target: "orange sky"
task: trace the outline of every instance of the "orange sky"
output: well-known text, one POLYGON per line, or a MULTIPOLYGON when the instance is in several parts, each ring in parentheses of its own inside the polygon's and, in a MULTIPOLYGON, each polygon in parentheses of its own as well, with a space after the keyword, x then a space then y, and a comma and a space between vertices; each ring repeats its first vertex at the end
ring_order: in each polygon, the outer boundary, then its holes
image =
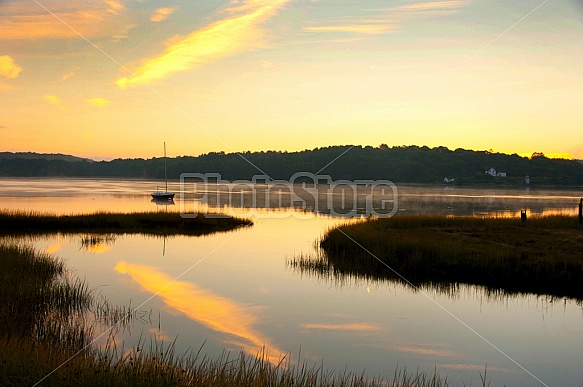
POLYGON ((169 156, 192 155, 214 151, 299 150, 331 145, 426 145, 525 154, 541 151, 548 155, 583 158, 583 91, 583 5, 577 0, 494 2, 489 0, 328 2, 305 0, 160 1, 99 0, 70 2, 17 0, 0 3, 0 151, 28 151, 72 154, 88 158, 151 157, 162 154, 162 142, 167 141, 169 156))

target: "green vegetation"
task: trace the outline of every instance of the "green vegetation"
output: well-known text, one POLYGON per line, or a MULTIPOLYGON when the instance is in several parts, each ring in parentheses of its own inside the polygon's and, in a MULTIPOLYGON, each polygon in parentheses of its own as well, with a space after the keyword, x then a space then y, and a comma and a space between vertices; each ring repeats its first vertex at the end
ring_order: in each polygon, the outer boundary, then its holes
POLYGON ((337 274, 376 279, 392 279, 420 286, 431 284, 439 287, 454 283, 482 285, 493 290, 501 289, 507 292, 525 292, 583 299, 583 231, 577 227, 576 217, 564 216, 548 216, 529 219, 523 227, 519 219, 433 216, 397 216, 387 219, 376 219, 342 226, 328 231, 319 244, 324 253, 317 258, 299 257, 291 262, 292 266, 324 274, 332 270, 337 274))
POLYGON ((182 218, 179 213, 175 212, 110 213, 106 212, 90 214, 66 215, 57 215, 29 212, 7 211, 0 211, 0 234, 20 234, 25 233, 30 234, 52 232, 89 232, 114 233, 176 234, 199 235, 223 231, 228 231, 240 226, 248 226, 253 224, 250 220, 224 216, 215 218, 200 216, 193 218, 182 218))
POLYGON ((118 351, 113 336, 107 349, 99 349, 93 345, 92 327, 86 323, 86 314, 91 312, 103 321, 125 320, 131 317, 131 308, 112 308, 96 298, 83 282, 75 281, 66 276, 64 264, 50 256, 36 252, 30 248, 0 243, 0 384, 5 386, 14 385, 33 385, 39 382, 44 386, 62 385, 113 386, 122 385, 159 386, 163 385, 184 386, 378 386, 447 386, 446 382, 438 376, 421 373, 412 374, 405 371, 397 371, 392 382, 369 378, 362 374, 328 372, 321 367, 295 366, 286 357, 277 365, 270 364, 264 353, 254 357, 240 353, 237 357, 227 353, 213 360, 194 352, 178 358, 174 353, 173 346, 153 341, 148 349, 141 344, 128 351, 118 351))
MULTIPOLYGON (((484 151, 475 151, 460 149, 453 151, 445 147, 389 146, 383 144, 378 147, 346 146, 334 146, 296 152, 280 152, 270 151, 234 153, 213 152, 195 157, 186 156, 168 159, 168 178, 179 179, 181 173, 189 172, 204 173, 220 173, 224 180, 248 180, 260 173, 254 165, 276 180, 288 180, 295 172, 320 172, 331 176, 333 180, 377 179, 387 179, 397 183, 443 183, 445 177, 455 177, 455 184, 482 184, 523 185, 525 174, 529 174, 531 185, 583 186, 583 164, 574 160, 548 159, 541 153, 534 153, 531 158, 484 151), (508 174, 505 179, 485 175, 485 171, 492 167, 508 174)), ((30 156, 18 158, 14 155, 9 158, 0 155, 0 176, 30 177, 47 176, 149 178, 164 178, 164 164, 159 158, 147 159, 120 159, 96 162, 87 160, 73 161, 54 159, 31 159, 30 156)))

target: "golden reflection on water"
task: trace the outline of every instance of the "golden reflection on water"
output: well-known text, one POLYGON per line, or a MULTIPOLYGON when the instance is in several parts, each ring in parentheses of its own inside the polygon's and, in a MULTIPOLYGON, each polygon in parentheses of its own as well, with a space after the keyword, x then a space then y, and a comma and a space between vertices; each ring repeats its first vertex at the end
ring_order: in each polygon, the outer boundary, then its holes
POLYGON ((240 305, 229 299, 215 294, 192 283, 176 280, 152 267, 120 261, 113 269, 122 274, 127 274, 144 289, 160 296, 167 306, 208 327, 219 333, 227 334, 223 342, 243 349, 246 353, 255 356, 264 348, 266 360, 275 364, 279 363, 283 352, 272 344, 268 338, 254 328, 258 321, 258 308, 240 305))
POLYGON ((84 249, 88 252, 94 254, 102 254, 110 250, 111 248, 112 247, 104 243, 95 243, 97 244, 93 244, 85 246, 84 245, 84 249))
POLYGON ((62 245, 59 243, 54 243, 56 244, 52 244, 44 249, 44 252, 48 254, 52 254, 58 251, 62 248, 62 245))

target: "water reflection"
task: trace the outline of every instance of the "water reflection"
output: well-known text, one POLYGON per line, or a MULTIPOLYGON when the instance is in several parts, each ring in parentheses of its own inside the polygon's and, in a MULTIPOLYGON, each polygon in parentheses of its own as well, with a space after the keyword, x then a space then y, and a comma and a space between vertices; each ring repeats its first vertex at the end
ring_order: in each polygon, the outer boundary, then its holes
MULTIPOLYGON (((205 340, 204 356, 220 356, 225 347, 247 346, 246 353, 255 354, 264 344, 273 355, 301 350, 302 357, 328 368, 391 377, 397 364, 411 370, 419 369, 431 373, 435 369, 448 376, 449 384, 460 385, 477 380, 487 364, 488 377, 492 385, 528 386, 533 384, 531 378, 454 321, 427 298, 433 298, 493 343, 505 350, 550 385, 580 385, 583 378, 580 364, 583 333, 581 305, 574 301, 555 297, 514 294, 472 285, 434 283, 415 288, 390 280, 344 274, 322 263, 319 271, 284 264, 285 259, 313 251, 313 241, 330 228, 346 220, 321 216, 299 209, 298 214, 307 216, 289 216, 289 209, 260 209, 266 216, 212 254, 212 258, 184 277, 172 294, 163 294, 160 303, 152 302, 154 328, 149 322, 131 329, 154 334, 162 341, 176 341, 177 353, 196 348, 205 340), (247 305, 267 305, 264 309, 247 305), (163 331, 157 321, 165 322, 163 331)), ((173 237, 172 248, 164 255, 163 238, 135 234, 117 236, 116 241, 98 241, 100 256, 93 255, 91 244, 82 247, 83 234, 51 234, 2 238, 56 253, 72 271, 106 296, 112 305, 135 305, 169 282, 170 271, 191 265, 194 252, 207 252, 222 244, 229 236, 221 232, 200 238, 173 237), (123 259, 139 265, 125 264, 126 276, 112 270, 123 259), (156 280, 149 282, 148 272, 152 272, 156 280), (156 268, 167 265, 163 272, 156 268)), ((176 205, 155 206, 150 197, 152 183, 133 181, 30 179, 0 179, 2 208, 63 214, 103 211, 178 211, 181 204, 193 211, 195 204, 206 211, 244 212, 235 207, 214 207, 209 203, 176 200, 176 205)), ((437 213, 451 215, 519 216, 520 209, 528 209, 529 215, 574 212, 582 190, 502 189, 398 185, 400 213, 437 213)), ((136 335, 119 333, 126 348, 136 344, 136 335)), ((177 184, 171 190, 179 193, 177 184)))
POLYGON ((151 203, 154 203, 157 207, 164 208, 168 208, 168 206, 173 206, 175 205, 174 198, 168 199, 152 198, 151 203))
POLYGON ((382 327, 378 324, 368 323, 352 323, 330 324, 324 324, 313 323, 309 324, 305 324, 301 325, 301 328, 306 329, 316 329, 336 331, 364 332, 370 333, 379 331, 382 327))
POLYGON ((112 234, 85 234, 80 236, 80 243, 82 249, 93 254, 102 254, 110 250, 116 239, 116 235, 112 234))
POLYGON ((144 289, 161 297, 167 306, 177 311, 219 333, 224 334, 223 343, 240 348, 249 354, 256 355, 264 348, 268 360, 276 365, 284 352, 271 343, 269 339, 256 329, 259 308, 240 305, 227 298, 218 295, 206 289, 201 288, 192 283, 176 280, 152 267, 120 261, 114 268, 117 272, 128 275, 139 285, 144 289))
POLYGON ((379 264, 384 271, 375 270, 368 272, 336 267, 326 254, 317 250, 317 253, 299 254, 287 259, 285 265, 297 275, 312 277, 327 284, 331 284, 338 288, 365 287, 369 293, 371 286, 390 285, 397 289, 406 289, 413 292, 419 292, 443 295, 451 299, 457 299, 464 294, 473 294, 480 302, 495 303, 503 303, 513 298, 526 297, 533 294, 541 303, 543 311, 546 305, 573 299, 577 305, 583 306, 583 293, 580 292, 576 295, 566 296, 557 289, 557 294, 553 294, 553 290, 543 285, 539 287, 534 284, 524 291, 519 288, 506 288, 479 284, 450 281, 428 280, 411 282, 396 274, 391 270, 379 264))

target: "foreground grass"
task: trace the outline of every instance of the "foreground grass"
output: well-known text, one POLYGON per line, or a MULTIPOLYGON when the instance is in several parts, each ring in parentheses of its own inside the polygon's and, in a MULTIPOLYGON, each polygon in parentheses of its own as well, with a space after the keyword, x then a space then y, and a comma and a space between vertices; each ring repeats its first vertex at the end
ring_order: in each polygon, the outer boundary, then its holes
POLYGON ((523 226, 518 219, 432 216, 397 216, 387 219, 376 219, 342 226, 328 231, 321 241, 320 246, 324 252, 323 258, 313 262, 314 269, 324 270, 329 264, 338 273, 374 278, 394 278, 403 282, 403 278, 415 284, 457 282, 480 285, 495 289, 501 289, 511 292, 528 292, 583 299, 583 230, 578 228, 576 218, 568 216, 549 216, 529 219, 523 226))
POLYGON ((45 386, 80 385, 143 386, 334 386, 447 386, 446 381, 435 374, 395 372, 392 380, 371 379, 362 374, 329 372, 320 367, 291 364, 289 358, 283 358, 278 365, 272 365, 261 352, 257 357, 241 354, 235 355, 227 353, 216 359, 201 357, 195 353, 179 357, 174 354, 172 345, 166 346, 153 340, 148 350, 142 344, 128 351, 118 351, 114 344, 103 350, 92 345, 92 327, 86 323, 86 314, 99 308, 103 320, 120 318, 119 313, 127 309, 113 309, 113 315, 106 316, 112 309, 96 298, 83 282, 75 281, 66 276, 63 263, 46 254, 39 253, 27 247, 0 243, 0 386, 39 384, 45 386))
POLYGON ((105 212, 89 214, 69 215, 56 215, 32 212, 10 211, 0 211, 0 234, 40 233, 49 232, 88 232, 166 234, 176 234, 199 235, 215 232, 232 230, 237 227, 253 225, 250 220, 233 217, 220 217, 212 218, 201 216, 194 218, 182 218, 178 212, 147 212, 125 213, 113 213, 105 212))

